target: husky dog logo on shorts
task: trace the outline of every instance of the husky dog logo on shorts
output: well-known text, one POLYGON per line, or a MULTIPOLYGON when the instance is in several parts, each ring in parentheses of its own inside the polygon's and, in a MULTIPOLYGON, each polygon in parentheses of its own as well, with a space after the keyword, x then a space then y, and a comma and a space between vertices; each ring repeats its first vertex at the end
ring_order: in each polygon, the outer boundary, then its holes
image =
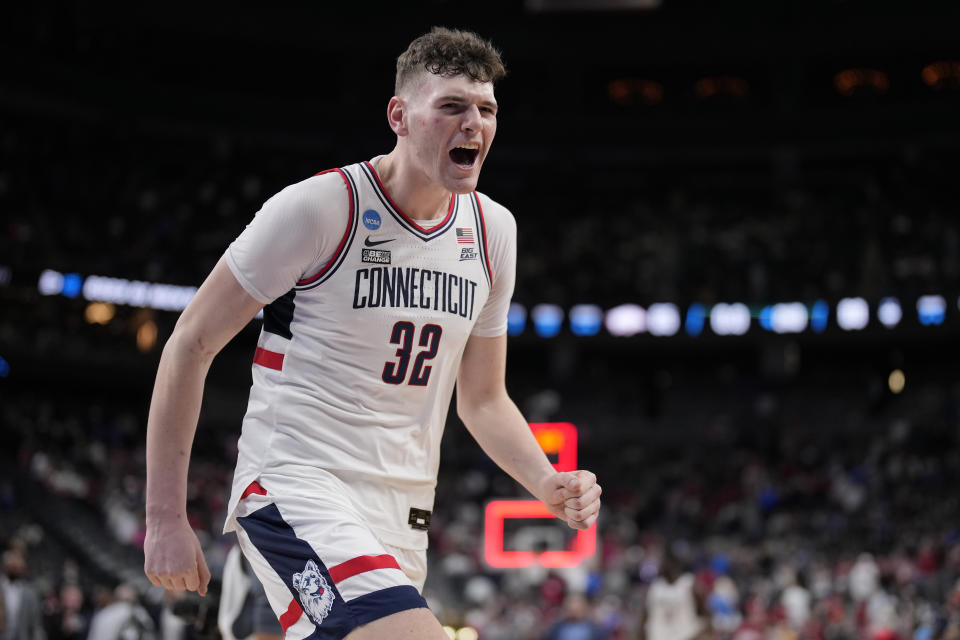
POLYGON ((328 583, 313 560, 309 560, 301 573, 294 573, 292 583, 299 593, 302 606, 310 618, 318 625, 328 616, 334 603, 334 595, 328 583))

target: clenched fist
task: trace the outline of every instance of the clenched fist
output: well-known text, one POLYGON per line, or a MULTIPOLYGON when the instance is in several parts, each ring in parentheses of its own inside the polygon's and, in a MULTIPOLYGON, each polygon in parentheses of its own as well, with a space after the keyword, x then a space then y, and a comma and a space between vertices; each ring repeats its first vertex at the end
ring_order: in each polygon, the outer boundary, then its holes
POLYGON ((541 485, 539 495, 544 496, 543 501, 551 512, 574 529, 586 529, 593 525, 597 518, 601 505, 600 496, 602 492, 601 487, 597 484, 595 474, 584 469, 570 472, 559 472, 546 478, 541 485))
POLYGON ((201 596, 205 595, 211 577, 198 538, 187 522, 185 515, 173 522, 167 521, 148 524, 144 546, 145 559, 144 570, 151 583, 176 592, 188 591, 197 591, 201 596))

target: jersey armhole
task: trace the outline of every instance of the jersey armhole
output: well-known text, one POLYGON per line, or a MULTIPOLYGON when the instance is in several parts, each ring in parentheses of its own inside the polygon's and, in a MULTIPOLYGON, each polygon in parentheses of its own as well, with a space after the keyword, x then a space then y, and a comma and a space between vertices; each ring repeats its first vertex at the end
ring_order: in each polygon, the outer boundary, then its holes
POLYGON ((490 264, 486 230, 483 212, 478 193, 475 190, 472 194, 472 200, 475 206, 475 213, 477 220, 477 226, 480 237, 480 247, 482 262, 488 281, 488 285, 492 288, 494 275, 490 264))
POLYGON ((357 200, 356 189, 350 176, 340 168, 336 168, 319 172, 314 175, 318 176, 334 172, 338 173, 347 187, 349 204, 347 222, 345 230, 336 249, 331 257, 318 272, 308 277, 298 280, 296 284, 296 289, 308 289, 316 287, 331 276, 341 264, 346 253, 346 249, 349 245, 355 233, 357 225, 357 200))

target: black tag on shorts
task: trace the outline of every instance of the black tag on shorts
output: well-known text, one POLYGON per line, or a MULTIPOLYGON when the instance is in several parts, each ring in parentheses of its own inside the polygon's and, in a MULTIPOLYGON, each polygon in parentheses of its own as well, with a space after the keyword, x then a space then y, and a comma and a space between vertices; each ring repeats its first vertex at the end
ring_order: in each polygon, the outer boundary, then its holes
POLYGON ((414 508, 411 508, 409 514, 408 522, 412 528, 420 530, 427 530, 430 523, 431 511, 414 508))

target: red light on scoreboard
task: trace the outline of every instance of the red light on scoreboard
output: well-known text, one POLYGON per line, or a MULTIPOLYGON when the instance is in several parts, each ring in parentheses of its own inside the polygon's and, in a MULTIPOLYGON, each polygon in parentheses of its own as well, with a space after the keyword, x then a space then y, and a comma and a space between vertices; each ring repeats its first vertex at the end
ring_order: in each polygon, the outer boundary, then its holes
POLYGON ((557 455, 557 462, 552 465, 558 472, 573 471, 577 469, 577 428, 571 423, 530 423, 530 427, 542 449, 549 455, 557 455))
POLYGON ((529 551, 509 551, 504 549, 504 520, 511 519, 543 518, 550 519, 556 518, 541 501, 533 500, 497 500, 488 503, 485 510, 485 525, 484 554, 486 562, 493 568, 520 568, 540 564, 548 568, 566 568, 578 566, 587 558, 593 556, 596 550, 596 525, 578 532, 569 549, 537 552, 529 551))
MULTIPOLYGON (((531 551, 509 551, 504 548, 504 532, 506 519, 551 519, 556 518, 541 501, 535 500, 493 500, 486 505, 484 531, 484 554, 486 562, 493 568, 520 568, 540 564, 548 568, 567 568, 577 566, 596 552, 596 525, 578 532, 568 549, 537 552, 531 551)), ((552 465, 559 472, 577 470, 577 428, 571 423, 531 423, 530 427, 542 449, 549 455, 557 455, 557 462, 552 465)))

